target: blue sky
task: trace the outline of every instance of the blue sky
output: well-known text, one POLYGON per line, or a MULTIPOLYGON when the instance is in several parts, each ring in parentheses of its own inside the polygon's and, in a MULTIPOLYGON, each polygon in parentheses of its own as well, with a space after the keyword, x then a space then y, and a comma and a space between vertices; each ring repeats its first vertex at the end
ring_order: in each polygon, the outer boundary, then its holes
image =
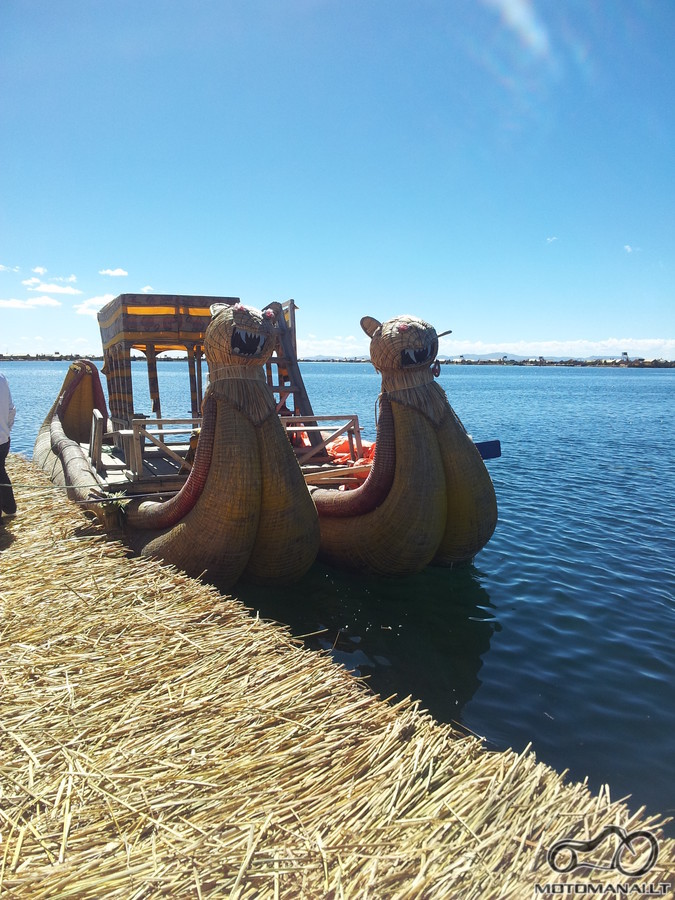
POLYGON ((453 333, 441 341, 441 354, 498 352, 528 355, 634 355, 675 359, 675 62, 675 3, 665 0, 135 0, 3 0, 0 9, 0 352, 93 353, 101 349, 95 311, 123 291, 233 295, 254 306, 293 297, 297 303, 300 354, 358 355, 368 351, 359 318, 414 313, 453 333))

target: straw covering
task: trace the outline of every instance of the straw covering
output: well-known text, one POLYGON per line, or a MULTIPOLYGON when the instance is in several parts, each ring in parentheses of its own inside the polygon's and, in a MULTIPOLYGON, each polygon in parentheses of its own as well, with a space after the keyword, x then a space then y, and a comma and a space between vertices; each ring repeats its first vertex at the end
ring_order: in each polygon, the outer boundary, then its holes
MULTIPOLYGON (((607 823, 658 832, 659 820, 632 814, 605 789, 594 797, 583 784, 569 783, 529 754, 485 752, 479 740, 438 724, 408 701, 389 706, 323 655, 301 649, 282 628, 251 617, 239 602, 156 561, 128 557, 123 546, 106 538, 29 463, 13 455, 9 462, 19 501, 19 516, 0 529, 1 670, 3 691, 0 713, 0 893, 23 898, 277 897, 520 898, 532 896, 534 883, 580 881, 579 875, 556 874, 546 862, 547 849, 562 836, 592 837, 607 823)), ((673 842, 661 839, 658 863, 643 880, 672 882, 673 842)), ((581 877, 596 884, 617 883, 617 872, 596 870, 581 877)), ((596 856, 607 864, 615 849, 609 845, 596 856)))

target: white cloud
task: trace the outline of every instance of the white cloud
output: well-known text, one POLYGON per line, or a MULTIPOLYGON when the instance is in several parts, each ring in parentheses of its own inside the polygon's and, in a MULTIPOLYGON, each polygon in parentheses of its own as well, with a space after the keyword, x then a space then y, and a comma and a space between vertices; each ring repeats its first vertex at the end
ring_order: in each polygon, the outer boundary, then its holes
POLYGON ((558 240, 559 239, 555 236, 551 236, 546 238, 547 243, 550 244, 558 240))
POLYGON ((29 291, 39 291, 45 293, 52 293, 74 295, 80 295, 82 291, 69 285, 66 286, 57 284, 45 284, 35 277, 21 282, 26 285, 29 291))
POLYGON ((107 294, 103 295, 97 296, 88 299, 79 304, 76 304, 74 308, 76 313, 82 315, 90 315, 94 318, 98 311, 107 303, 114 299, 115 294, 107 294))
POLYGON ((16 266, 12 267, 1 264, 0 265, 0 272, 6 271, 9 272, 18 272, 20 267, 16 266))
POLYGON ((629 245, 627 243, 624 247, 625 252, 630 254, 631 253, 633 252, 633 248, 629 245))
POLYGON ((151 285, 147 285, 141 289, 141 293, 149 293, 155 290, 154 289, 151 285))
POLYGON ((54 298, 47 296, 42 296, 38 297, 31 297, 26 300, 16 299, 0 299, 0 308, 23 309, 31 309, 48 306, 57 307, 62 305, 60 301, 54 298))
MULTIPOLYGON (((77 280, 77 276, 73 274, 66 277, 54 277, 51 281, 62 283, 75 283, 77 280)), ((23 285, 40 284, 40 279, 36 277, 33 277, 22 281, 23 285)), ((42 276, 46 274, 48 270, 43 267, 39 266, 33 268, 31 271, 36 274, 42 276)))
POLYGON ((338 336, 330 338, 319 338, 311 334, 304 338, 298 338, 298 357, 303 358, 321 356, 333 358, 367 357, 369 353, 369 339, 365 336, 355 336, 351 335, 344 337, 338 336))
POLYGON ((116 277, 127 276, 128 272, 121 268, 117 268, 115 269, 107 269, 99 270, 98 274, 107 276, 116 277))

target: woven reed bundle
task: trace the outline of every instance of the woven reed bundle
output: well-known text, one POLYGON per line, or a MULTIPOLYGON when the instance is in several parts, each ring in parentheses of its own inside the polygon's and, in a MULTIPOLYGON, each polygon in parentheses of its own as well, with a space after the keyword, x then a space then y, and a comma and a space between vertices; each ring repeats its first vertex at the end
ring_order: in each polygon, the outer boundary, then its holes
POLYGON ((245 412, 248 418, 257 425, 276 412, 274 397, 268 387, 262 367, 254 369, 235 366, 220 367, 210 374, 211 379, 204 399, 224 400, 239 412, 245 412))
MULTIPOLYGON (((258 456, 255 452, 256 442, 255 427, 245 415, 218 405, 215 424, 216 435, 211 452, 210 465, 204 488, 192 509, 176 524, 164 533, 129 529, 128 538, 131 545, 137 552, 167 560, 191 575, 198 576, 206 569, 219 574, 230 584, 234 584, 246 567, 258 530, 262 479, 258 456)), ((139 513, 161 511, 161 503, 151 501, 140 504, 139 513)), ((131 524, 135 527, 136 521, 130 518, 131 524)))
POLYGON ((438 334, 432 325, 412 315, 401 315, 383 323, 366 315, 360 323, 371 340, 369 357, 383 379, 375 448, 388 447, 385 457, 376 449, 373 466, 364 484, 339 499, 331 491, 319 487, 311 492, 320 518, 321 537, 320 558, 332 564, 361 572, 395 576, 416 573, 429 564, 448 567, 471 560, 491 538, 497 522, 497 502, 491 479, 480 455, 434 377, 437 369, 438 334))
POLYGON ((203 434, 196 451, 193 469, 184 488, 167 503, 152 501, 129 504, 126 519, 130 543, 138 552, 168 561, 194 577, 206 571, 231 588, 242 574, 262 582, 280 583, 296 580, 306 573, 316 558, 319 542, 318 516, 285 431, 276 415, 274 397, 266 382, 262 365, 273 354, 276 338, 274 310, 260 311, 238 304, 212 307, 213 317, 203 337, 211 381, 205 395, 203 411, 203 434))
POLYGON ((67 496, 77 502, 86 502, 91 490, 99 487, 88 460, 83 454, 79 442, 89 441, 91 425, 92 411, 96 407, 106 421, 107 417, 106 403, 95 365, 87 360, 77 360, 69 366, 60 392, 46 416, 36 438, 33 455, 36 464, 47 473, 51 481, 60 486, 68 486, 67 496), (57 409, 65 411, 63 419, 55 414, 57 409))
MULTIPOLYGON (((594 797, 583 784, 569 783, 529 754, 485 752, 478 740, 437 724, 408 700, 392 705, 378 699, 325 656, 300 648, 282 628, 251 617, 239 602, 152 560, 129 559, 122 546, 105 538, 28 463, 13 456, 9 462, 19 501, 19 515, 0 529, 0 602, 2 610, 0 740, 1 831, 0 891, 22 898, 270 897, 519 898, 532 896, 535 883, 572 881, 574 877, 552 873, 546 862, 546 848, 562 836, 591 837, 606 823, 658 831, 659 820, 631 813, 604 790, 594 797)), ((659 861, 647 878, 651 882, 673 880, 674 842, 661 840, 659 861)), ((616 884, 616 872, 595 872, 583 881, 616 884)))
POLYGON ((444 482, 443 462, 431 422, 406 406, 392 403, 397 475, 384 500, 371 511, 357 518, 321 518, 321 556, 327 563, 384 575, 396 575, 419 571, 431 562, 443 538, 446 522, 446 496, 436 487, 444 482))

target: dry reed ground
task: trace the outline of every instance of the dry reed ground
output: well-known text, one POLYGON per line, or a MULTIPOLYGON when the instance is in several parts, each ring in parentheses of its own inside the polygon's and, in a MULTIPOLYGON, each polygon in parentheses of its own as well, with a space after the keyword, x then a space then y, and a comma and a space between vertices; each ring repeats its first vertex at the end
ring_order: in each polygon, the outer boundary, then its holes
POLYGON ((660 858, 649 874, 631 881, 615 871, 556 874, 546 862, 547 847, 564 836, 593 837, 605 823, 657 831, 661 820, 632 813, 605 790, 596 796, 535 760, 533 753, 487 752, 478 740, 437 723, 410 701, 383 702, 324 655, 303 649, 282 627, 255 619, 240 603, 164 565, 130 557, 120 543, 107 539, 27 461, 14 455, 9 460, 19 504, 18 516, 0 526, 1 683, 0 726, 1 889, 9 898, 220 897, 524 898, 535 895, 535 884, 605 884, 673 881, 673 841, 660 840, 660 858))

